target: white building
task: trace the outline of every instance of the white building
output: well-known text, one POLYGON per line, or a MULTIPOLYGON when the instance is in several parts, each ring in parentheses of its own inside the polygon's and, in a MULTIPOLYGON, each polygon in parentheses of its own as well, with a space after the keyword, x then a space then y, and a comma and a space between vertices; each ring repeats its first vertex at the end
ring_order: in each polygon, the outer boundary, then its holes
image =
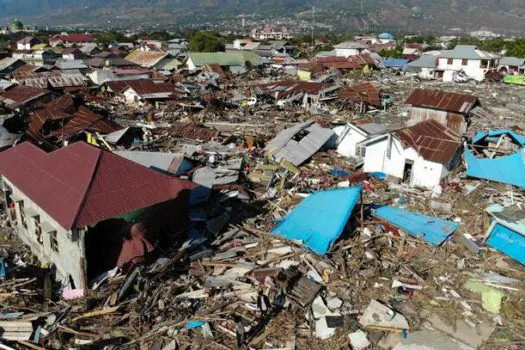
POLYGON ((497 68, 497 61, 499 57, 495 54, 479 50, 476 46, 470 45, 458 45, 452 50, 444 50, 439 57, 438 64, 436 70, 436 77, 446 82, 454 82, 459 72, 463 71, 468 77, 477 81, 481 81, 485 78, 485 73, 489 70, 497 68))
POLYGON ((449 129, 435 121, 430 120, 388 134, 384 134, 364 141, 357 146, 364 159, 363 171, 368 172, 382 172, 388 175, 399 179, 411 186, 418 186, 428 188, 432 188, 440 184, 457 165, 460 161, 461 145, 459 136, 449 129))
POLYGON ((358 121, 354 121, 343 125, 337 126, 332 129, 337 136, 335 143, 335 146, 337 153, 345 157, 359 159, 361 158, 360 149, 356 146, 360 143, 375 136, 383 134, 389 130, 384 125, 370 122, 362 123, 358 121))
POLYGON ((361 43, 357 42, 348 41, 335 45, 334 49, 335 53, 335 56, 345 57, 347 58, 351 56, 356 56, 364 52, 368 52, 368 47, 365 45, 361 43))

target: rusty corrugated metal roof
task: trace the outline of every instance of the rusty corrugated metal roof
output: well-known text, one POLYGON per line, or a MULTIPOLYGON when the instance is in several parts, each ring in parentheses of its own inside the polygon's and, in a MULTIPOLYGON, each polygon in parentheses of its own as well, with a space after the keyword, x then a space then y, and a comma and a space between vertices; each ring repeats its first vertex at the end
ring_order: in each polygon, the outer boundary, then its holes
POLYGON ((423 107, 452 112, 464 114, 468 114, 479 102, 478 98, 472 95, 441 91, 442 90, 424 89, 415 89, 407 99, 406 104, 418 107, 423 107))
POLYGON ((66 230, 83 227, 176 198, 182 191, 195 187, 192 183, 151 170, 110 152, 93 147, 83 142, 79 142, 50 153, 46 153, 30 143, 25 142, 0 154, 0 174, 5 177, 61 225, 66 230))
POLYGON ((20 85, 16 85, 1 93, 0 94, 0 101, 4 102, 8 108, 16 108, 36 99, 46 95, 50 93, 50 91, 43 89, 35 87, 20 85))
POLYGON ((410 127, 395 131, 394 135, 406 146, 412 147, 426 160, 442 164, 446 163, 453 158, 455 154, 461 146, 460 136, 450 129, 444 126, 438 122, 433 120, 427 120, 410 127))
POLYGON ((178 138, 182 138, 195 140, 202 141, 210 141, 216 138, 220 134, 217 130, 200 127, 192 123, 174 123, 169 131, 170 135, 178 138))
POLYGON ((379 91, 374 83, 370 82, 366 82, 350 87, 338 93, 338 98, 345 99, 356 102, 359 102, 363 101, 369 105, 377 107, 381 105, 381 100, 379 91))

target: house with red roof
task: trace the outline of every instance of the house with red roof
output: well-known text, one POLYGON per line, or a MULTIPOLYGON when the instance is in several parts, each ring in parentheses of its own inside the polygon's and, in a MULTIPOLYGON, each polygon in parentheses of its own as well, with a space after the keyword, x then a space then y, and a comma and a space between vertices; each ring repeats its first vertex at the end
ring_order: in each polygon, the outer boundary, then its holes
POLYGON ((67 46, 74 45, 83 46, 90 43, 94 42, 94 39, 92 35, 88 33, 77 33, 65 34, 63 33, 55 35, 49 39, 49 46, 55 47, 60 44, 67 46))
POLYGON ((164 231, 175 229, 186 206, 187 190, 193 188, 193 183, 157 172, 105 150, 100 149, 83 142, 78 142, 64 148, 48 153, 26 141, 0 154, 0 173, 3 179, 4 201, 7 206, 9 219, 22 241, 26 243, 40 260, 54 265, 58 277, 70 282, 73 289, 85 289, 89 280, 116 266, 125 266, 142 258, 155 247, 156 240, 164 231))

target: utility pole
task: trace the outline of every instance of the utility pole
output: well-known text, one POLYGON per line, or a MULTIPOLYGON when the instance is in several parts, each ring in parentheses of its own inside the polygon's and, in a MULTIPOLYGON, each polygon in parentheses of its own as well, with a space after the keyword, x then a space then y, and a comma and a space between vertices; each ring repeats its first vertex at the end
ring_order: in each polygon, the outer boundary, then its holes
POLYGON ((315 6, 312 6, 312 18, 311 35, 311 45, 313 49, 314 43, 314 34, 315 16, 315 6))

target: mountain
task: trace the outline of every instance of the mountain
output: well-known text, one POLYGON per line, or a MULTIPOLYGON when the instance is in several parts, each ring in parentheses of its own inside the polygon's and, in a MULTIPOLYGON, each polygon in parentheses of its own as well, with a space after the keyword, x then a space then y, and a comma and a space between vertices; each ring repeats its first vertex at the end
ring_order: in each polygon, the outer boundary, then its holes
POLYGON ((141 24, 177 25, 229 23, 239 24, 238 16, 243 15, 252 20, 270 20, 281 19, 310 21, 312 17, 311 8, 315 6, 315 16, 316 22, 329 24, 340 30, 396 30, 408 32, 421 31, 449 31, 454 29, 473 30, 484 29, 510 33, 522 33, 525 26, 525 1, 521 0, 0 0, 0 21, 5 23, 14 17, 18 17, 30 23, 53 25, 74 25, 87 27, 111 24, 126 26, 141 24))

